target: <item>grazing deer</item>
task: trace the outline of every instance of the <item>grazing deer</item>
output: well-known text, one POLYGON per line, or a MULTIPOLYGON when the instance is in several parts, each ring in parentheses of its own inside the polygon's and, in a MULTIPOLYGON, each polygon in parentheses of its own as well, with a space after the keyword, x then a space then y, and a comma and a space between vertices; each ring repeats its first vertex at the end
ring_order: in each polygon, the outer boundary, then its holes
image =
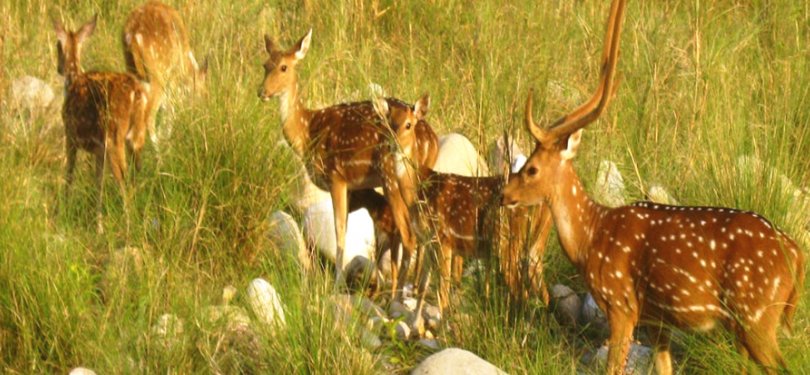
MULTIPOLYGON (((434 223, 440 249, 438 259, 440 265, 439 294, 440 308, 448 307, 451 273, 458 282, 463 258, 488 258, 494 251, 499 256, 506 281, 514 297, 524 298, 519 283, 520 253, 524 244, 523 238, 527 232, 533 233, 528 253, 532 264, 529 277, 532 282, 531 292, 542 296, 547 303, 546 287, 539 278, 542 273, 542 258, 551 224, 548 210, 538 209, 533 211, 534 216, 530 218, 528 209, 518 209, 509 213, 508 221, 500 223, 500 202, 505 181, 502 176, 484 177, 470 177, 436 172, 422 166, 419 171, 419 185, 417 194, 425 220, 434 223), (508 226, 503 228, 504 239, 499 232, 502 224, 508 226)), ((419 217, 419 213, 412 211, 412 217, 419 217)))
MULTIPOLYGON (((54 19, 54 27, 58 41, 57 45, 58 57, 58 72, 65 78, 65 96, 62 114, 65 129, 67 158, 66 189, 67 196, 72 184, 77 151, 81 148, 95 155, 96 161, 96 175, 100 196, 105 160, 109 161, 112 172, 123 194, 125 190, 125 178, 127 169, 126 150, 126 143, 129 142, 134 155, 136 169, 140 169, 140 153, 144 142, 146 129, 145 120, 148 91, 135 76, 124 73, 100 72, 83 72, 81 65, 81 53, 86 41, 92 34, 96 25, 96 15, 92 20, 75 32, 65 30, 61 22, 54 19)), ((97 204, 99 216, 101 208, 101 196, 97 204)))
MULTIPOLYGON (((403 283, 407 273, 410 257, 417 244, 411 233, 408 209, 410 198, 401 186, 413 184, 401 178, 405 175, 394 168, 397 160, 408 159, 432 165, 436 161, 437 137, 424 119, 430 103, 426 95, 412 107, 396 99, 386 99, 340 104, 316 110, 307 109, 301 102, 298 93, 297 65, 305 56, 309 48, 312 34, 311 30, 288 51, 280 51, 269 36, 265 36, 265 45, 269 58, 264 64, 265 78, 257 93, 260 99, 267 101, 276 96, 280 98, 280 112, 284 136, 298 155, 302 156, 308 173, 315 185, 330 192, 334 208, 337 249, 336 264, 341 265, 344 250, 348 202, 348 192, 383 186, 386 199, 392 208, 397 226, 403 240, 404 255, 402 265, 404 270, 400 276, 397 266, 392 267, 392 294, 397 294, 397 285, 403 283), (417 140, 407 147, 397 147, 391 141, 399 138, 402 132, 408 133, 417 140)), ((342 269, 338 266, 336 270, 336 285, 342 284, 342 269)))
POLYGON ((776 336, 780 321, 789 327, 804 279, 803 256, 796 243, 767 220, 754 213, 719 207, 680 207, 643 202, 617 208, 603 207, 591 200, 583 189, 572 163, 581 139, 582 129, 597 119, 607 106, 613 89, 613 74, 616 66, 625 0, 613 0, 608 24, 599 86, 591 99, 547 128, 538 127, 532 119, 532 94, 527 98, 525 123, 536 141, 536 147, 523 168, 504 188, 503 204, 507 206, 549 204, 562 246, 567 256, 583 276, 597 303, 606 314, 610 327, 608 373, 617 374, 623 371, 634 328, 640 324, 648 328, 657 351, 655 359, 658 374, 670 374, 672 369, 669 347, 672 328, 682 328, 705 331, 723 322, 734 331, 743 357, 751 356, 767 373, 775 373, 777 368, 785 369, 776 336))
POLYGON ((122 34, 122 40, 127 70, 151 85, 148 103, 148 121, 150 140, 156 145, 158 140, 154 127, 156 113, 164 100, 168 86, 178 83, 184 83, 195 91, 204 90, 208 67, 208 58, 199 64, 190 48, 188 34, 184 23, 178 12, 172 7, 158 1, 150 1, 131 11, 127 19, 122 34))

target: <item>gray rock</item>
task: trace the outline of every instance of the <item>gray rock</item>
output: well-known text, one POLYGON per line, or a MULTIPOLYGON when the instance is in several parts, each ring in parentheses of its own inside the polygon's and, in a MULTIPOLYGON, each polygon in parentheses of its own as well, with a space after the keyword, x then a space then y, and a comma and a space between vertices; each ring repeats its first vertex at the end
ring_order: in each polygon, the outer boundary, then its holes
MULTIPOLYGON (((644 375, 653 373, 653 369, 654 363, 652 358, 654 353, 652 349, 648 347, 633 343, 630 348, 628 355, 624 373, 628 375, 644 375)), ((603 368, 607 366, 608 346, 603 344, 593 355, 587 364, 596 368, 603 368)))
POLYGON ((375 334, 367 330, 363 329, 361 333, 360 343, 365 348, 373 350, 378 348, 382 346, 382 342, 377 334, 375 334))
POLYGON ((269 217, 267 221, 268 228, 267 232, 267 236, 273 247, 282 251, 286 254, 289 254, 297 260, 304 270, 310 270, 312 265, 309 252, 306 247, 302 232, 294 218, 285 212, 281 211, 275 211, 269 217))
POLYGON ((69 375, 96 375, 96 372, 90 369, 82 367, 78 367, 73 369, 69 372, 69 375))
POLYGON ((280 297, 272 286, 265 279, 257 278, 250 283, 247 290, 248 300, 251 307, 258 320, 264 324, 282 327, 286 326, 286 320, 280 297))
POLYGON ((485 360, 468 351, 457 348, 447 348, 428 357, 417 366, 411 373, 413 375, 427 375, 429 374, 458 375, 497 374, 506 374, 504 372, 485 360))
POLYGON ((575 326, 579 320, 580 312, 582 308, 582 303, 578 295, 573 290, 566 286, 561 284, 557 284, 552 287, 550 292, 552 305, 556 316, 563 325, 575 326))
POLYGON ((585 298, 582 307, 581 314, 583 321, 588 322, 600 319, 605 319, 605 316, 595 301, 590 293, 588 293, 585 298))
POLYGON ((411 335, 411 329, 409 325, 403 321, 398 321, 395 326, 395 330, 396 336, 399 340, 405 341, 409 339, 411 335))
POLYGON ((407 321, 413 314, 413 310, 401 302, 397 301, 392 301, 390 304, 388 309, 390 317, 393 319, 405 318, 407 321))
POLYGON ((424 338, 417 341, 418 344, 422 346, 432 350, 436 350, 440 349, 440 346, 437 340, 433 339, 424 338))

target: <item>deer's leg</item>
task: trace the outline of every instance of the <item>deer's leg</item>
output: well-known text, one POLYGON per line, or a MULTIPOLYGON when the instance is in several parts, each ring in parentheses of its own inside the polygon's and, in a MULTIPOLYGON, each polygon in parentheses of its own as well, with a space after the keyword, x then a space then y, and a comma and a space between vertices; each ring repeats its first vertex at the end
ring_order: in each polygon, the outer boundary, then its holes
POLYGON ((347 207, 348 191, 346 182, 338 177, 331 178, 331 195, 333 206, 335 228, 336 248, 335 275, 335 287, 339 288, 343 286, 345 282, 343 279, 343 269, 345 242, 346 225, 348 217, 347 207))
POLYGON ((439 294, 439 307, 442 312, 449 307, 450 292, 452 281, 452 270, 454 255, 453 257, 452 249, 444 244, 440 244, 440 252, 439 261, 440 265, 439 294))
POLYGON ((66 169, 66 185, 65 196, 69 197, 74 178, 74 173, 77 155, 78 148, 76 144, 67 136, 66 143, 67 164, 66 169))
POLYGON ((461 255, 454 255, 452 262, 452 276, 453 280, 456 284, 460 284, 463 274, 463 266, 464 260, 461 255))
POLYGON ((151 141, 157 152, 159 139, 156 132, 156 116, 164 96, 164 90, 161 83, 154 82, 150 85, 147 103, 145 111, 146 115, 146 119, 145 119, 147 130, 151 141))
POLYGON ((434 267, 436 254, 431 251, 425 251, 425 257, 423 265, 423 270, 420 277, 417 288, 418 299, 417 306, 414 312, 412 320, 409 324, 417 337, 422 337, 425 332, 425 327, 423 313, 427 290, 428 290, 431 275, 431 271, 434 267))
POLYGON ((131 122, 131 128, 130 133, 131 135, 130 142, 132 149, 136 171, 141 171, 141 153, 145 140, 147 123, 146 123, 148 114, 146 112, 149 102, 148 97, 143 97, 140 101, 136 102, 131 122))
POLYGON ((610 336, 608 342, 608 366, 607 373, 613 375, 620 375, 624 373, 627 356, 632 339, 632 333, 637 319, 619 310, 619 308, 612 308, 608 310, 608 317, 610 328, 610 336))
POLYGON ((781 371, 786 371, 785 362, 780 352, 777 337, 777 330, 779 323, 778 316, 770 316, 766 313, 759 321, 755 322, 747 321, 745 329, 739 324, 737 325, 738 339, 743 345, 745 350, 752 358, 766 374, 775 374, 781 371))
POLYGON ((103 233, 102 211, 104 191, 104 173, 106 161, 106 144, 98 147, 94 150, 96 182, 98 195, 97 196, 96 209, 97 231, 99 234, 103 233))
MULTIPOLYGON (((399 232, 402 244, 402 251, 397 258, 401 258, 401 268, 397 267, 399 275, 396 275, 392 272, 392 278, 397 278, 397 280, 393 280, 394 286, 393 285, 394 294, 393 298, 397 298, 400 292, 398 288, 404 285, 406 281, 412 255, 416 245, 416 240, 411 228, 409 209, 398 189, 392 189, 386 186, 385 195, 392 210, 396 225, 399 232)), ((396 253, 392 253, 392 271, 395 270, 393 255, 396 253)))
POLYGON ((647 326, 646 330, 655 350, 654 363, 655 361, 655 368, 658 375, 668 375, 672 374, 672 365, 670 349, 671 337, 671 332, 668 328, 661 326, 647 326))

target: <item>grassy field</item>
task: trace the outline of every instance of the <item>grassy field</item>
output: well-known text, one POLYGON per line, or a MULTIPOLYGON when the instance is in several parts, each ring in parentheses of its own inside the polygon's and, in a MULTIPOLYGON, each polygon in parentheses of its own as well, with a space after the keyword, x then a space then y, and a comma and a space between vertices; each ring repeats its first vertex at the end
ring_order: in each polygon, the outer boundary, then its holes
MULTIPOLYGON (((274 210, 289 210, 290 174, 296 173, 289 155, 275 147, 281 135, 277 101, 262 103, 255 96, 263 74, 265 32, 287 47, 312 28, 313 44, 300 68, 304 101, 313 107, 369 97, 368 84, 376 81, 390 94, 411 102, 427 91, 432 99, 429 119, 437 133, 462 132, 484 149, 505 129, 519 138, 528 152, 531 139, 521 125, 527 89, 536 88, 536 112, 551 120, 588 96, 595 85, 609 1, 517 1, 506 5, 498 1, 271 1, 171 1, 185 18, 197 56, 211 55, 207 97, 177 103, 172 136, 159 154, 148 144, 128 214, 108 177, 103 235, 96 235, 92 160, 80 155, 72 199, 63 200, 65 158, 59 94, 50 109, 26 114, 10 107, 9 85, 24 74, 40 77, 61 94, 63 83, 56 70, 56 40, 49 18, 58 17, 74 28, 99 13, 99 27, 84 49, 83 68, 123 71, 120 30, 128 12, 140 2, 11 0, 0 3, 0 219, 0 369, 5 373, 62 373, 81 364, 102 373, 191 373, 241 368, 258 372, 355 374, 408 371, 430 352, 408 343, 387 340, 381 349, 369 351, 335 328, 326 301, 331 289, 330 271, 303 274, 267 242, 265 218, 274 210), (214 327, 201 318, 207 306, 220 303, 221 288, 230 284, 241 290, 232 304, 247 307, 243 289, 254 277, 264 277, 279 290, 287 310, 288 329, 278 333, 259 331, 259 355, 234 358, 218 349, 214 327), (149 331, 163 313, 173 313, 186 322, 182 342, 166 350, 149 331), (107 265, 125 245, 142 249, 142 259, 129 277, 113 275, 107 265)), ((587 130, 576 164, 586 186, 593 186, 599 161, 607 158, 618 163, 632 199, 642 199, 651 183, 664 185, 682 204, 731 206, 760 212, 793 236, 807 250, 808 207, 768 173, 748 174, 736 164, 739 156, 752 155, 800 186, 807 186, 810 172, 810 1, 777 0, 773 1, 632 1, 626 16, 619 67, 621 86, 607 113, 587 130)), ((500 288, 483 301, 471 280, 462 305, 464 313, 449 319, 456 328, 443 334, 444 345, 469 349, 509 373, 576 373, 581 353, 596 344, 557 324, 538 301, 515 312, 500 288)), ((737 373, 740 361, 729 335, 719 331, 708 335, 677 335, 676 371, 691 374, 737 373)), ((782 348, 794 373, 810 373, 810 297, 803 297, 792 336, 781 336, 782 348)), ((552 236, 546 257, 548 282, 584 287, 552 236)))

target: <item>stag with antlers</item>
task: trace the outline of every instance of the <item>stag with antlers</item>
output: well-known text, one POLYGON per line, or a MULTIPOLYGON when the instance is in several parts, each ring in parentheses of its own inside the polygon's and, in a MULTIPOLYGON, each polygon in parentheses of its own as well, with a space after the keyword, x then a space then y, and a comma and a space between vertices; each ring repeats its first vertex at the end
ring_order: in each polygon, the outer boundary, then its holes
POLYGON ((681 328, 706 331, 722 323, 735 333, 739 349, 745 358, 749 356, 768 374, 787 369, 777 342, 777 329, 782 323, 788 326, 795 311, 804 277, 803 255, 795 242, 766 219, 754 213, 719 207, 678 207, 644 202, 617 208, 606 208, 592 201, 584 191, 572 163, 580 142, 583 128, 597 119, 607 106, 613 89, 625 0, 613 0, 606 35, 599 86, 591 99, 547 128, 538 127, 532 119, 532 94, 528 96, 526 107, 526 125, 536 141, 536 147, 525 165, 504 189, 503 204, 507 206, 549 204, 564 252, 583 276, 600 308, 606 312, 610 327, 608 373, 617 374, 623 371, 634 328, 638 325, 646 326, 657 350, 655 361, 659 374, 670 374, 672 370, 669 348, 671 329, 681 328))

